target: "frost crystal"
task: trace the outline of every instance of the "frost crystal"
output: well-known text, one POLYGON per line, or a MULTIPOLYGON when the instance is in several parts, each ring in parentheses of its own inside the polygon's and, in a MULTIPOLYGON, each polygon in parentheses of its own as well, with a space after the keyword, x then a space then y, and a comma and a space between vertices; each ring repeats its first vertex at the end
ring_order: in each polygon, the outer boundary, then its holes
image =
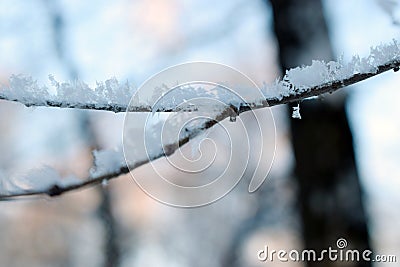
POLYGON ((293 107, 292 118, 299 119, 301 119, 300 108, 299 104, 298 103, 297 107, 293 107))
POLYGON ((116 78, 112 78, 104 82, 97 82, 97 86, 95 88, 91 88, 85 83, 81 81, 65 82, 61 83, 55 80, 54 75, 49 75, 49 80, 52 87, 39 86, 36 80, 29 76, 21 75, 12 75, 9 80, 9 87, 3 87, 0 91, 0 98, 5 99, 14 100, 27 105, 40 105, 47 106, 50 102, 63 103, 67 106, 83 104, 90 105, 108 105, 112 104, 122 106, 127 106, 133 94, 134 90, 128 83, 122 84, 119 83, 116 78))

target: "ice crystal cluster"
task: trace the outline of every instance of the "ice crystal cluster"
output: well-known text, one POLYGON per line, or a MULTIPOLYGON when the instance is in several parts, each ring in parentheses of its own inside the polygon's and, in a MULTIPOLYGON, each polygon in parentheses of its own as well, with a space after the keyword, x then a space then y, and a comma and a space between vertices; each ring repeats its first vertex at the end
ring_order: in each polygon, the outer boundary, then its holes
POLYGON ((287 70, 282 80, 276 80, 275 84, 263 87, 263 92, 266 99, 280 99, 294 94, 298 94, 313 88, 334 82, 346 80, 356 74, 371 73, 375 73, 378 69, 378 67, 396 61, 400 60, 400 48, 399 44, 395 39, 389 44, 384 44, 370 49, 370 53, 367 57, 353 56, 352 60, 346 63, 341 58, 337 61, 326 62, 322 61, 314 60, 310 66, 303 66, 287 70))

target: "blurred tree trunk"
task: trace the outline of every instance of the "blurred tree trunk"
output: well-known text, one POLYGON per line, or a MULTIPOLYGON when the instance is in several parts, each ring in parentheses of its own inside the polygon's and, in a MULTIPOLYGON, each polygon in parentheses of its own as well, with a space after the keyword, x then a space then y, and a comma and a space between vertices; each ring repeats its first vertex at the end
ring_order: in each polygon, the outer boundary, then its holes
MULTIPOLYGON (((320 251, 329 247, 336 249, 336 239, 345 238, 348 242, 348 248, 361 250, 369 249, 369 240, 364 209, 362 201, 362 192, 355 165, 352 136, 349 127, 345 111, 346 96, 342 93, 326 97, 324 101, 306 101, 301 104, 301 120, 290 119, 295 158, 296 162, 295 173, 299 188, 298 199, 302 224, 304 243, 306 248, 320 251)), ((269 0, 272 7, 274 19, 274 29, 278 43, 280 64, 282 71, 293 67, 311 64, 311 60, 316 59, 331 60, 333 55, 322 5, 320 0, 269 0)), ((348 266, 371 266, 369 262, 350 262, 348 266)), ((337 263, 325 261, 323 266, 338 266, 337 263)), ((322 266, 321 262, 310 262, 307 266, 322 266)))
MULTIPOLYGON (((112 199, 110 193, 107 189, 100 187, 99 189, 99 193, 101 197, 101 202, 98 208, 98 215, 103 225, 104 231, 104 258, 103 267, 115 267, 120 266, 120 250, 117 236, 118 232, 118 225, 113 215, 112 204, 112 199)), ((45 0, 44 2, 48 10, 50 19, 53 36, 53 43, 56 54, 58 58, 65 68, 71 80, 74 80, 78 78, 78 70, 66 53, 66 45, 64 17, 57 1, 45 0)), ((86 143, 91 150, 99 149, 99 143, 95 132, 93 128, 93 124, 90 117, 87 112, 79 111, 76 114, 78 120, 80 121, 81 131, 86 143)))

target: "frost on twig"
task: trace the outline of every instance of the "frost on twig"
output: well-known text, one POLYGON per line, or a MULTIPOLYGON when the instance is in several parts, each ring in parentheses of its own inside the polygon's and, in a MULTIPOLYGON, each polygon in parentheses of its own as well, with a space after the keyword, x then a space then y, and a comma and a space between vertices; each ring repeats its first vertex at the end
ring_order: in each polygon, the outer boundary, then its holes
MULTIPOLYGON (((394 40, 391 44, 383 45, 371 49, 370 56, 362 58, 355 56, 350 62, 345 63, 341 60, 326 63, 322 61, 313 61, 310 66, 292 69, 287 71, 283 79, 270 86, 266 86, 262 90, 264 97, 253 103, 239 103, 234 99, 224 99, 226 104, 235 107, 235 116, 248 110, 294 102, 298 102, 304 99, 335 91, 346 86, 359 82, 392 69, 396 71, 400 68, 400 51, 398 42, 394 40)), ((70 177, 62 179, 52 168, 32 173, 28 176, 17 180, 0 177, 0 200, 21 196, 46 194, 52 196, 93 185, 99 184, 127 173, 133 169, 159 158, 173 154, 177 149, 187 143, 195 137, 224 119, 232 116, 232 108, 227 108, 219 111, 213 116, 213 120, 208 120, 196 125, 190 129, 176 141, 155 147, 151 154, 145 157, 139 156, 135 162, 129 162, 129 168, 122 159, 122 155, 119 151, 94 152, 95 163, 88 178, 81 180, 70 177)), ((27 106, 45 106, 103 110, 118 112, 126 111, 133 89, 128 84, 120 85, 115 78, 99 84, 93 89, 82 82, 66 83, 59 83, 50 77, 51 82, 54 90, 38 85, 36 81, 30 77, 22 76, 12 76, 10 80, 10 87, 0 90, 0 99, 19 102, 27 106)), ((130 112, 182 111, 182 106, 178 110, 168 103, 162 103, 151 109, 145 101, 129 109, 130 112)), ((197 88, 188 88, 188 93, 197 94, 203 92, 197 88)), ((293 115, 299 115, 299 109, 295 109, 293 115)), ((188 107, 192 112, 197 107, 188 107)), ((215 97, 225 97, 216 95, 215 97)))
POLYGON ((364 80, 392 69, 396 71, 400 68, 400 44, 394 39, 392 43, 371 48, 370 53, 367 57, 354 56, 350 62, 345 63, 341 58, 337 61, 333 61, 327 62, 314 60, 310 66, 300 67, 292 69, 286 71, 285 75, 281 81, 277 80, 274 85, 265 87, 264 92, 266 99, 271 106, 285 103, 294 102, 310 97, 332 92, 344 87, 364 80))
POLYGON ((81 81, 67 82, 61 83, 55 80, 53 76, 49 75, 51 87, 39 85, 37 81, 30 76, 22 75, 12 75, 9 80, 9 87, 3 87, 0 91, 0 99, 18 102, 28 107, 33 106, 41 106, 65 108, 91 109, 96 110, 103 110, 115 112, 125 112, 127 106, 135 89, 127 83, 120 84, 115 77, 104 82, 98 82, 96 88, 91 88, 85 83, 81 81))
MULTIPOLYGON (((397 70, 400 66, 400 49, 397 40, 390 43, 371 48, 370 54, 366 57, 354 56, 351 61, 346 63, 342 60, 326 62, 322 61, 313 61, 310 66, 299 67, 286 71, 282 80, 277 80, 274 84, 266 86, 262 89, 264 97, 255 103, 239 103, 243 107, 259 108, 293 102, 306 98, 337 90, 341 88, 358 82, 392 69, 397 70)), ((81 81, 59 83, 53 76, 49 76, 51 87, 40 85, 31 76, 13 75, 9 80, 9 86, 0 88, 0 99, 19 102, 27 106, 42 106, 99 110, 103 110, 115 112, 123 112, 127 110, 130 99, 135 92, 134 87, 127 83, 121 84, 114 78, 108 80, 103 83, 98 83, 94 89, 81 81)), ((182 107, 177 108, 171 103, 165 103, 152 108, 147 99, 141 99, 136 106, 129 106, 129 112, 168 112, 181 111, 182 107)), ((198 88, 188 88, 186 95, 201 94, 205 92, 198 88)), ((216 98, 225 98, 220 95, 214 95, 216 98)), ((238 103, 230 103, 236 106, 238 103)))
POLYGON ((121 150, 105 150, 101 151, 93 151, 94 160, 93 167, 91 168, 89 177, 84 180, 78 178, 74 176, 61 177, 56 170, 50 167, 46 166, 40 169, 32 170, 27 174, 20 177, 6 177, 4 174, 0 175, 0 200, 5 200, 13 197, 39 195, 57 196, 69 191, 84 187, 90 185, 95 185, 129 172, 124 160, 123 154, 121 150))
POLYGON ((56 170, 50 167, 46 167, 39 169, 30 171, 29 174, 19 177, 8 177, 3 174, 0 177, 0 201, 11 199, 16 197, 40 195, 46 195, 51 197, 60 195, 67 192, 93 185, 99 184, 129 172, 129 169, 123 164, 117 168, 99 173, 94 174, 83 180, 76 177, 75 176, 61 177, 56 170))
POLYGON ((45 193, 51 196, 58 195, 60 189, 72 186, 79 185, 82 181, 76 177, 71 175, 67 177, 60 177, 59 173, 54 169, 48 166, 45 166, 39 169, 31 170, 28 174, 18 177, 6 177, 3 173, 0 177, 0 199, 10 196, 14 196, 31 195, 30 193, 36 192, 41 193, 45 193))

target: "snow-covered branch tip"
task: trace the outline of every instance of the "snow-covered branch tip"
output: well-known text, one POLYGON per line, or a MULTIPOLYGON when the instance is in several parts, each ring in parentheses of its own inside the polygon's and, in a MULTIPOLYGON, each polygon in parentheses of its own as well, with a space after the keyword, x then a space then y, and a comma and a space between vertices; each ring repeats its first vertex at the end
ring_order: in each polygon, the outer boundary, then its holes
MULTIPOLYGON (((176 142, 163 147, 159 152, 131 163, 129 163, 129 167, 123 163, 110 169, 106 168, 100 173, 93 172, 86 180, 69 179, 62 182, 58 179, 51 179, 45 185, 38 188, 19 186, 8 182, 4 179, 0 179, 0 200, 6 200, 22 196, 44 195, 53 196, 99 184, 127 173, 131 170, 161 157, 170 156, 180 147, 186 144, 200 133, 227 118, 254 109, 294 102, 298 102, 304 99, 335 91, 346 86, 356 83, 390 70, 398 71, 400 67, 400 50, 398 44, 395 40, 391 45, 384 45, 371 49, 371 53, 367 58, 353 57, 351 62, 344 64, 341 60, 334 62, 313 61, 311 66, 292 69, 287 71, 283 79, 270 86, 263 88, 264 98, 256 103, 241 103, 239 108, 232 109, 237 113, 233 115, 231 106, 221 111, 214 118, 196 126, 196 128, 189 131, 176 142), (8 186, 15 190, 6 190, 8 186)), ((127 109, 130 96, 134 92, 129 85, 121 85, 114 79, 103 84, 98 84, 97 88, 93 90, 83 83, 62 84, 52 81, 58 92, 52 96, 47 88, 39 87, 33 79, 14 75, 10 81, 10 87, 0 92, 0 99, 20 102, 28 106, 52 106, 114 111, 121 112, 127 109), (76 89, 75 94, 69 94, 76 89)), ((154 111, 145 103, 129 109, 134 112, 180 111, 173 108, 158 107, 154 111)), ((237 107, 237 103, 232 106, 237 107)))
POLYGON ((24 177, 17 177, 18 181, 16 183, 13 179, 9 179, 1 181, 0 197, 0 201, 6 201, 21 197, 46 195, 52 197, 58 196, 67 192, 73 191, 100 184, 104 182, 120 176, 129 172, 128 166, 122 166, 117 170, 94 177, 91 176, 84 180, 78 178, 73 176, 59 178, 57 171, 49 167, 47 167, 37 170, 31 171, 31 173, 24 177))
MULTIPOLYGON (((342 59, 330 62, 318 61, 313 61, 310 66, 294 68, 287 71, 282 80, 278 80, 273 84, 262 88, 263 98, 253 103, 240 103, 244 110, 260 108, 293 102, 297 102, 309 97, 318 96, 325 93, 331 93, 339 89, 362 81, 392 69, 396 71, 400 68, 400 48, 397 40, 389 44, 381 45, 373 48, 367 57, 354 56, 350 62, 344 63, 342 59)), ((49 76, 51 87, 41 86, 30 76, 14 75, 10 77, 8 87, 3 86, 0 92, 0 100, 13 101, 21 103, 26 106, 38 106, 110 111, 115 112, 126 112, 129 106, 129 112, 173 112, 182 111, 182 106, 170 105, 153 107, 148 99, 142 99, 134 105, 129 105, 129 101, 136 91, 128 82, 121 84, 114 78, 108 80, 103 83, 99 82, 95 88, 91 88, 83 82, 77 81, 70 83, 61 83, 56 81, 53 76, 49 76)), ((210 94, 214 99, 220 96, 210 94)), ((193 95, 198 88, 193 88, 193 95)), ((158 97, 157 92, 152 97, 158 97)))

